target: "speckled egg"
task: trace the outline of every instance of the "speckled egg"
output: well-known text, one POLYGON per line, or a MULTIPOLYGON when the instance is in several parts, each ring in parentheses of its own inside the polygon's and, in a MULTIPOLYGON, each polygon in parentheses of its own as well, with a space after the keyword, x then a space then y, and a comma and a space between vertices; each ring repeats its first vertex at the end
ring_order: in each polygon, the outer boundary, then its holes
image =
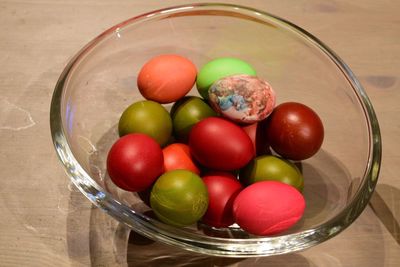
POLYGON ((234 75, 232 76, 225 77, 215 82, 209 89, 209 102, 215 111, 236 122, 243 123, 253 123, 265 119, 272 111, 275 106, 275 93, 271 86, 266 81, 254 76, 244 75, 234 75))

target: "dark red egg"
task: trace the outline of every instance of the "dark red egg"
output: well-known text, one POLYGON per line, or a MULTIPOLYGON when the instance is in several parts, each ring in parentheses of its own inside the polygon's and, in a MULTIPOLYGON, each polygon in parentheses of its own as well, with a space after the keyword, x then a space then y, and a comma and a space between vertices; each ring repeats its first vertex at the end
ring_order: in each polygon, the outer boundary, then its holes
POLYGON ((254 157, 255 153, 252 141, 251 140, 244 130, 235 124, 225 119, 214 117, 209 117, 194 125, 189 136, 189 145, 192 153, 197 161, 206 167, 216 170, 228 171, 238 169, 244 166, 254 157))
POLYGON ((275 152, 287 159, 296 160, 303 160, 309 158, 318 152, 322 144, 324 136, 324 128, 321 120, 315 111, 303 104, 294 102, 288 102, 280 104, 276 107, 268 119, 267 134, 268 141, 275 152))
POLYGON ((236 179, 236 177, 229 173, 216 172, 215 174, 207 175, 203 177, 203 181, 207 187, 209 199, 209 205, 207 210, 205 214, 202 219, 203 222, 211 226, 216 227, 226 227, 234 223, 234 219, 232 210, 233 202, 237 194, 241 191, 242 187, 241 183, 236 179))
POLYGON ((108 153, 107 162, 107 171, 112 181, 119 187, 125 190, 134 192, 146 190, 163 172, 163 154, 160 145, 152 138, 144 134, 129 134, 122 137, 115 142, 108 153))

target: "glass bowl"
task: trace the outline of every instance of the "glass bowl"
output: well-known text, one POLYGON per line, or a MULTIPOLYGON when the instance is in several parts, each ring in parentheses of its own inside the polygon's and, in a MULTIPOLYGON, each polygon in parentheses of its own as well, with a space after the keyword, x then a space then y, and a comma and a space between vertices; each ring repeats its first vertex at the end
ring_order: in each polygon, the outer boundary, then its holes
MULTIPOLYGON (((265 256, 288 253, 304 249, 320 243, 338 234, 351 224, 365 208, 374 190, 380 168, 381 152, 381 141, 378 122, 371 104, 363 88, 345 63, 319 40, 294 24, 260 10, 228 4, 193 4, 154 11, 132 18, 113 27, 101 34, 83 48, 69 63, 61 75, 55 88, 51 105, 50 120, 52 137, 56 151, 70 179, 89 200, 113 217, 146 237, 192 251, 213 255, 235 257, 265 256), (248 62, 257 70, 258 76, 269 81, 277 94, 277 103, 292 101, 304 103, 314 109, 322 119, 325 129, 325 138, 322 148, 315 156, 299 163, 305 178, 304 193, 307 205, 303 218, 291 229, 278 235, 267 237, 252 236, 234 226, 222 229, 211 228, 200 224, 184 228, 178 228, 164 224, 152 217, 149 209, 136 194, 117 189, 110 181, 106 169, 107 152, 118 137, 117 126, 120 115, 127 106, 142 98, 136 86, 137 74, 143 64, 153 56, 170 53, 179 54, 188 58, 199 68, 209 60, 219 57, 236 57, 248 62)), ((194 87, 189 95, 199 95, 194 87)))

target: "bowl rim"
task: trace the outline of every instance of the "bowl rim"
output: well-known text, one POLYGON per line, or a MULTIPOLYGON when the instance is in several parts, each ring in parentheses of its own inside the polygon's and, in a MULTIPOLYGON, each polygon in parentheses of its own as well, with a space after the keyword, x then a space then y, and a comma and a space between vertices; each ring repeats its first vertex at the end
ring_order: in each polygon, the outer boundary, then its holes
POLYGON ((317 38, 298 26, 284 19, 261 10, 234 4, 218 3, 196 3, 163 8, 136 16, 117 24, 97 36, 85 46, 69 61, 58 80, 53 93, 50 109, 50 125, 52 138, 56 153, 70 179, 81 192, 96 206, 137 232, 151 239, 192 251, 217 256, 240 257, 253 257, 283 254, 305 249, 320 243, 333 237, 349 226, 361 213, 367 205, 376 185, 379 174, 382 150, 381 145, 381 136, 378 121, 370 100, 362 86, 348 66, 329 48, 317 38), (64 87, 71 70, 79 60, 101 41, 118 31, 125 26, 149 20, 159 19, 178 14, 212 10, 217 11, 227 11, 231 13, 259 20, 273 21, 293 33, 306 39, 331 59, 342 73, 352 87, 361 105, 367 122, 369 139, 369 156, 362 183, 352 200, 339 214, 322 224, 311 229, 296 233, 278 236, 243 239, 234 238, 228 239, 206 236, 202 236, 166 225, 133 210, 116 200, 92 179, 88 173, 82 168, 74 156, 69 146, 62 120, 62 101, 64 93, 64 87))

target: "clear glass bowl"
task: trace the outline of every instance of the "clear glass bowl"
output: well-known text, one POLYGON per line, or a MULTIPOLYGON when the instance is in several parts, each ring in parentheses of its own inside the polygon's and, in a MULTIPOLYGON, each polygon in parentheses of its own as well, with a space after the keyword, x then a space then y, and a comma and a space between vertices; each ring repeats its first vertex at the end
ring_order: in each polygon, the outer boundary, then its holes
MULTIPOLYGON (((366 206, 376 185, 381 159, 381 141, 378 123, 372 106, 364 90, 351 71, 339 57, 315 37, 293 24, 263 11, 227 4, 195 4, 154 11, 125 21, 104 32, 83 48, 69 63, 61 75, 55 89, 51 105, 50 123, 55 149, 71 180, 91 202, 135 231, 150 238, 193 251, 213 255, 236 257, 264 256, 287 253, 304 249, 322 242, 340 233, 356 219, 366 206), (260 77, 269 81, 277 93, 277 102, 296 101, 310 106, 320 115, 325 127, 325 139, 321 150, 313 157, 302 162, 301 166, 305 180, 304 190, 307 206, 304 216, 292 229, 279 235, 268 237, 250 236, 236 227, 216 229, 201 225, 179 229, 162 223, 152 217, 148 208, 136 194, 117 189, 110 181, 106 171, 106 158, 108 150, 117 138, 117 123, 122 112, 129 104, 142 98, 136 87, 137 74, 143 64, 151 57, 167 53, 176 53, 189 58, 199 67, 213 58, 229 56, 243 59, 253 65, 260 77)), ((198 95, 194 87, 189 94, 198 95)))

